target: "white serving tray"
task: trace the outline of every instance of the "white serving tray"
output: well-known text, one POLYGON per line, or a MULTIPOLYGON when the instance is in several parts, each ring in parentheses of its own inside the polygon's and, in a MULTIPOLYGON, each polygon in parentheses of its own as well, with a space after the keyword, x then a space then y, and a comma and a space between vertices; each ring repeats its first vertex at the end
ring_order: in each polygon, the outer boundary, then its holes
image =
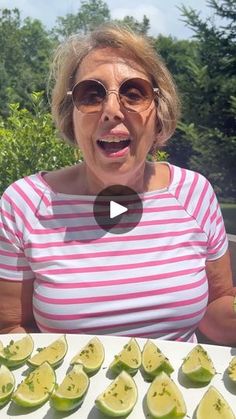
MULTIPOLYGON (((187 414, 186 418, 193 418, 197 406, 200 400, 210 385, 214 385, 221 393, 230 405, 236 415, 236 384, 234 385, 230 382, 225 371, 232 357, 236 355, 236 348, 227 347, 203 344, 202 346, 207 350, 212 359, 217 372, 210 384, 201 387, 192 385, 191 387, 183 379, 179 371, 183 359, 196 344, 152 339, 169 359, 175 370, 171 376, 182 392, 187 406, 187 414)), ((97 419, 102 419, 106 417, 100 413, 94 404, 95 399, 107 386, 111 381, 111 377, 107 373, 108 367, 116 354, 120 352, 124 345, 128 342, 129 338, 125 337, 102 336, 97 335, 105 347, 105 359, 101 369, 97 374, 90 378, 90 386, 84 402, 80 408, 72 412, 57 412, 51 407, 49 402, 36 409, 28 409, 22 408, 11 402, 0 409, 0 419, 14 418, 35 419, 60 419, 64 418, 97 419)), ((88 335, 66 334, 68 345, 68 351, 63 362, 60 367, 56 369, 57 382, 60 384, 66 373, 69 367, 70 359, 94 336, 88 335)), ((138 388, 138 401, 135 407, 128 417, 128 419, 147 419, 148 417, 145 405, 145 395, 151 383, 145 382, 140 370, 134 377, 138 388)), ((34 354, 38 347, 45 347, 62 335, 60 334, 42 334, 31 334, 34 341, 34 354)), ((17 385, 25 378, 25 374, 28 369, 27 364, 17 369, 13 370, 16 380, 17 385)), ((23 334, 8 334, 6 335, 0 335, 0 340, 4 346, 8 344, 11 339, 17 340, 24 336, 23 334)), ((147 339, 137 339, 141 351, 147 339)))

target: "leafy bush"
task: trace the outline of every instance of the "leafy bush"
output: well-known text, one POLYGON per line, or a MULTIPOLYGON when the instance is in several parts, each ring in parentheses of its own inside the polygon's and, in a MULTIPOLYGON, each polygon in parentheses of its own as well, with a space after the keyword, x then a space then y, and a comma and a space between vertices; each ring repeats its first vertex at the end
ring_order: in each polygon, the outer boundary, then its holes
POLYGON ((0 183, 0 195, 10 183, 22 177, 32 174, 41 170, 51 170, 55 169, 76 163, 81 157, 78 150, 68 145, 58 138, 54 127, 50 113, 44 111, 45 105, 43 101, 43 92, 30 94, 34 111, 32 113, 26 109, 20 109, 19 104, 15 103, 10 105, 10 113, 8 117, 0 122, 0 168, 1 172, 0 183))

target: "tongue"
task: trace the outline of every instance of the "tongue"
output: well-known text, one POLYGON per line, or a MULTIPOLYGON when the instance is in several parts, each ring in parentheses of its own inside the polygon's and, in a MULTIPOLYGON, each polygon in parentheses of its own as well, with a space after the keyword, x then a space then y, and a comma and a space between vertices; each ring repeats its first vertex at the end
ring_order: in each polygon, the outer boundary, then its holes
POLYGON ((129 141, 122 141, 120 142, 103 142, 102 147, 105 151, 111 153, 119 151, 123 149, 129 145, 129 141))

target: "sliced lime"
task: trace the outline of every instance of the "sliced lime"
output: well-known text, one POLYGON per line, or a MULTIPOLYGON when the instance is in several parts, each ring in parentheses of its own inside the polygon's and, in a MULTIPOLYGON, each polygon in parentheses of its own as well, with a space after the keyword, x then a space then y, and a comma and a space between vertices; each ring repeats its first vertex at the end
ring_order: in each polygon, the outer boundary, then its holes
POLYGON ((181 392, 177 386, 174 382, 165 372, 161 372, 153 381, 150 386, 147 393, 147 407, 149 412, 153 418, 158 419, 172 419, 183 418, 186 414, 186 406, 181 392))
POLYGON ((233 302, 233 309, 235 313, 236 311, 236 297, 235 295, 233 302))
POLYGON ((51 397, 52 406, 59 411, 68 411, 73 410, 79 407, 82 403, 89 387, 89 379, 86 373, 85 373, 81 364, 75 364, 72 370, 67 374, 62 382, 54 391, 51 397))
POLYGON ((123 370, 124 370, 130 374, 133 375, 137 372, 141 365, 141 351, 136 339, 132 338, 131 338, 118 355, 115 355, 114 359, 110 365, 109 368, 114 373, 118 374, 123 370))
POLYGON ((142 366, 145 374, 145 378, 148 380, 152 381, 159 373, 163 371, 170 375, 174 370, 169 360, 155 344, 155 343, 148 339, 144 346, 142 353, 142 366))
POLYGON ((137 401, 138 393, 136 385, 133 379, 126 371, 122 371, 111 384, 107 387, 105 391, 96 398, 95 403, 99 410, 107 415, 114 417, 127 416, 131 412, 135 405, 137 401))
POLYGON ((196 345, 189 353, 182 363, 181 369, 183 374, 189 378, 192 382, 206 383, 210 382, 216 372, 213 363, 206 350, 200 345, 196 345))
POLYGON ((21 382, 16 390, 13 394, 12 399, 15 403, 21 406, 28 407, 34 407, 39 406, 46 402, 49 398, 54 388, 56 380, 55 372, 51 366, 48 362, 45 362, 35 369, 21 382))
POLYGON ((196 419, 206 419, 210 418, 215 419, 235 419, 235 416, 231 408, 227 402, 218 390, 215 387, 211 386, 209 388, 200 401, 197 410, 196 415, 196 419))
POLYGON ((68 348, 67 340, 65 335, 62 335, 62 336, 43 349, 40 349, 39 352, 27 361, 30 366, 35 367, 40 366, 43 362, 47 361, 51 366, 55 368, 60 365, 64 358, 67 352, 68 348))
POLYGON ((234 356, 230 362, 227 370, 228 375, 231 381, 232 381, 236 383, 236 356, 234 356))
POLYGON ((105 356, 103 344, 101 342, 97 337, 94 337, 81 349, 79 353, 74 356, 70 363, 72 365, 79 363, 77 364, 83 364, 84 370, 85 372, 89 374, 93 374, 99 370, 104 360, 104 354, 105 356))
POLYGON ((2 363, 9 367, 14 367, 19 366, 25 363, 30 356, 32 352, 34 347, 34 343, 32 338, 28 333, 27 335, 20 339, 15 341, 12 338, 10 341, 5 347, 0 347, 0 363, 2 363))
POLYGON ((1 365, 0 368, 0 408, 4 405, 9 401, 14 390, 15 384, 15 380, 14 376, 10 370, 4 365, 1 365))

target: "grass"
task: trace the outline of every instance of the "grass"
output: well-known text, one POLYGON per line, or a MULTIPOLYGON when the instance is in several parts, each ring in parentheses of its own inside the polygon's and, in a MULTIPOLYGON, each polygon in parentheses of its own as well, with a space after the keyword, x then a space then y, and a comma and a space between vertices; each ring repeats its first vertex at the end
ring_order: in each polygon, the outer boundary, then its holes
POLYGON ((236 235, 236 204, 232 204, 222 203, 220 205, 225 223, 227 233, 236 235))

